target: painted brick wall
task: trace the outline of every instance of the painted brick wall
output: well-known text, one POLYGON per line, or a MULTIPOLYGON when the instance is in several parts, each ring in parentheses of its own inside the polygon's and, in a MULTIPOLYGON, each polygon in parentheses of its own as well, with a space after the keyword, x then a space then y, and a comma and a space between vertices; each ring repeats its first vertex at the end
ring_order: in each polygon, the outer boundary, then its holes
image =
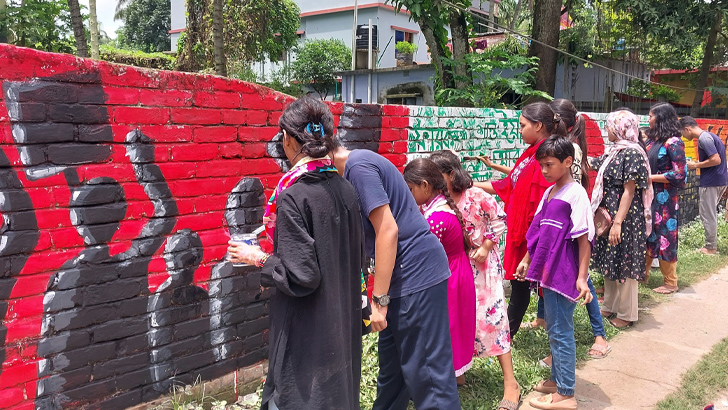
MULTIPOLYGON (((261 362, 267 357, 268 301, 271 291, 259 288, 259 272, 252 267, 234 268, 224 261, 229 232, 254 230, 261 223, 265 200, 288 165, 273 139, 281 112, 292 98, 255 85, 209 76, 148 70, 0 45, 0 213, 2 217, 0 248, 0 363, 0 408, 21 409, 99 408, 121 409, 159 397, 173 385, 215 379, 261 362)), ((372 148, 402 167, 405 162, 408 111, 401 107, 331 104, 346 146, 372 148)))

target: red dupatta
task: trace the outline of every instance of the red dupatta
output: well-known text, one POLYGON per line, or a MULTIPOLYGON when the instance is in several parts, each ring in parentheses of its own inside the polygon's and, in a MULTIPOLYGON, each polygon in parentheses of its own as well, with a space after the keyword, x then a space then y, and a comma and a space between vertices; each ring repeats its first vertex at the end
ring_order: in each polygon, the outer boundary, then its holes
POLYGON ((508 228, 507 238, 513 245, 518 246, 526 240, 526 234, 535 214, 541 199, 546 189, 553 184, 546 181, 541 173, 540 166, 535 157, 536 152, 545 139, 528 147, 520 157, 507 177, 501 180, 492 182, 493 188, 504 203, 504 208, 507 215, 506 223, 508 228), (521 172, 514 186, 511 181, 511 176, 524 160, 531 160, 521 172))

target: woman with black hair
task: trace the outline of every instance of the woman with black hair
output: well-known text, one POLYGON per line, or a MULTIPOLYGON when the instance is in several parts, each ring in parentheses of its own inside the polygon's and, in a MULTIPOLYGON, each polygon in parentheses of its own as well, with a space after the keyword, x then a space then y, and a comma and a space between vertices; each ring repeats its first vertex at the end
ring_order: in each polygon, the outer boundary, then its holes
POLYGON ((652 174, 650 178, 654 191, 654 199, 652 203, 652 216, 653 230, 647 241, 646 277, 649 277, 650 269, 653 259, 659 258, 660 269, 664 277, 664 285, 654 289, 656 293, 669 294, 678 291, 678 280, 676 270, 677 264, 679 201, 679 190, 685 187, 686 179, 686 167, 685 148, 683 143, 677 114, 674 108, 668 103, 658 103, 651 108, 649 114, 649 122, 650 128, 646 133, 648 138, 646 142, 648 157, 652 174))
POLYGON ((355 190, 337 171, 328 155, 334 147, 333 134, 333 116, 324 103, 311 97, 304 97, 289 105, 280 119, 283 149, 292 166, 278 184, 266 210, 267 227, 274 244, 273 254, 266 254, 258 247, 231 241, 228 249, 230 262, 261 266, 261 285, 277 288, 270 301, 269 369, 263 393, 262 409, 359 409, 359 395, 361 370, 362 324, 361 274, 364 263, 361 214, 355 190))

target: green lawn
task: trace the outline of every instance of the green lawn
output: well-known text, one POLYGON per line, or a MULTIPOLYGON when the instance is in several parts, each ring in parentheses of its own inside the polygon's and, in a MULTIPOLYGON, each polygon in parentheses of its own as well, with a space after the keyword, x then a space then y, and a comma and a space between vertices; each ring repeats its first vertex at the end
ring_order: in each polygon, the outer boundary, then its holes
MULTIPOLYGON (((678 265, 679 286, 683 288, 704 279, 724 266, 728 265, 728 226, 723 215, 719 215, 719 251, 722 255, 714 256, 705 256, 694 251, 703 246, 704 233, 701 222, 695 221, 680 228, 679 260, 678 265)), ((500 367, 496 358, 476 359, 473 368, 466 373, 467 385, 459 389, 463 410, 493 410, 502 397, 502 377, 500 367)), ((539 381, 549 376, 549 370, 539 366, 538 361, 549 353, 548 338, 544 330, 518 332, 513 342, 513 358, 516 377, 525 394, 539 381)), ((362 410, 370 410, 376 394, 377 357, 376 352, 376 335, 368 335, 364 340, 361 392, 362 410)), ((594 341, 587 313, 585 307, 576 307, 575 321, 578 363, 583 363, 589 348, 594 341)), ((648 308, 671 298, 654 293, 650 289, 662 285, 662 277, 658 270, 653 270, 650 280, 649 286, 640 285, 640 308, 648 308)), ((533 320, 536 315, 536 297, 532 296, 532 302, 523 322, 533 320)), ((604 320, 608 340, 621 333, 604 320)), ((659 407, 663 410, 698 408, 687 406, 678 405, 671 407, 659 407)), ((593 274, 594 285, 599 287, 603 281, 598 274, 593 274)), ((723 373, 717 372, 726 382, 725 370, 728 364, 722 364, 723 373)), ((720 351, 726 353, 724 359, 728 358, 728 343, 724 343, 725 347, 720 351)), ((708 397, 703 400, 709 401, 713 397, 708 397)), ((694 394, 690 390, 687 394, 694 394)))

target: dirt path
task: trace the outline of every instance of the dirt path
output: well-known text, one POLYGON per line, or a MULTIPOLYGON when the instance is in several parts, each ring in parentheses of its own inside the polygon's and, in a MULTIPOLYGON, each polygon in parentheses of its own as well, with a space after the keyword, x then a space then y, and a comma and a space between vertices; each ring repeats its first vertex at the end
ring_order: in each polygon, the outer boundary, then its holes
MULTIPOLYGON (((728 311, 728 266, 711 277, 676 294, 670 300, 652 308, 650 312, 640 312, 640 320, 632 328, 610 341, 613 350, 607 358, 599 360, 588 360, 577 372, 576 393, 580 410, 628 410, 651 409, 665 396, 679 387, 681 376, 717 343, 728 336, 728 328, 725 324, 725 318, 728 311)), ((528 400, 541 394, 533 392, 524 401, 521 410, 531 409, 528 400)))

